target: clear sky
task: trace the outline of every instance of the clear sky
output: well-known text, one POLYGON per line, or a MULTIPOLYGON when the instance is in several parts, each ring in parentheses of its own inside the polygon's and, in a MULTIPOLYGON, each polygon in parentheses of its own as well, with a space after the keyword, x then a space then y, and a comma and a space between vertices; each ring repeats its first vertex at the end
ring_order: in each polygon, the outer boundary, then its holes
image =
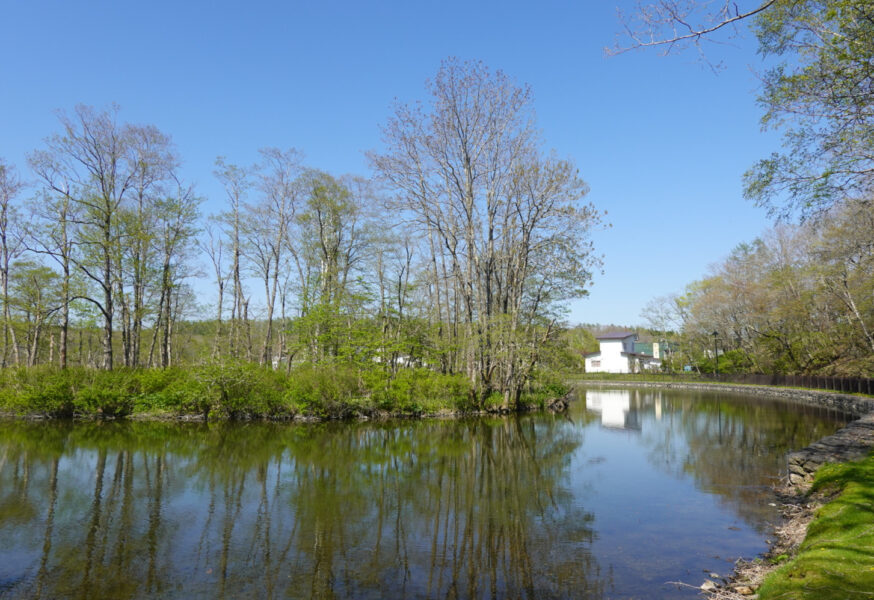
POLYGON ((741 173, 778 147, 779 137, 760 132, 756 72, 762 69, 751 35, 708 49, 708 56, 727 65, 716 75, 692 53, 666 58, 655 52, 635 52, 609 58, 603 52, 620 29, 615 8, 633 9, 631 0, 547 1, 405 1, 165 2, 0 0, 0 154, 27 179, 26 155, 59 129, 56 112, 83 103, 101 107, 118 102, 122 121, 153 124, 173 138, 184 161, 183 174, 207 200, 203 212, 219 212, 224 195, 211 173, 218 154, 239 165, 254 162, 258 148, 272 146, 302 150, 309 165, 335 174, 370 174, 364 152, 380 148, 379 126, 387 121, 393 100, 411 101, 424 97, 424 85, 447 56, 480 60, 533 87, 535 108, 547 147, 574 161, 591 188, 590 199, 607 214, 612 227, 595 235, 597 250, 605 255, 605 273, 596 277, 589 298, 572 303, 570 322, 641 324, 640 310, 652 297, 680 291, 738 244, 758 236, 769 224, 766 214, 741 198, 741 173))

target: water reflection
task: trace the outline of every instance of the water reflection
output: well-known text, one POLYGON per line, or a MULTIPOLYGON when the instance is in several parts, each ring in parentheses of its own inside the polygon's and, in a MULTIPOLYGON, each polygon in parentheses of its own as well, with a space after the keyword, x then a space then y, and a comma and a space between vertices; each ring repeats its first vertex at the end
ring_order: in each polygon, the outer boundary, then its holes
POLYGON ((566 467, 582 441, 581 431, 568 421, 541 416, 537 418, 363 425, 324 424, 311 426, 237 425, 176 425, 149 423, 0 424, 0 596, 17 598, 250 597, 568 597, 601 598, 606 584, 591 550, 594 516, 574 503, 566 467))
POLYGON ((637 406, 631 407, 631 393, 626 390, 587 390, 584 394, 584 401, 587 409, 599 413, 601 425, 606 428, 616 429, 641 430, 641 425, 637 406))
POLYGON ((696 581, 703 567, 719 572, 736 557, 761 553, 766 523, 775 517, 767 488, 783 468, 785 452, 835 431, 843 417, 822 410, 736 396, 637 390, 587 390, 565 416, 530 415, 519 418, 377 423, 327 423, 314 425, 0 422, 0 598, 345 598, 500 597, 523 598, 695 598, 697 593, 665 586, 665 581, 696 581), (725 563, 707 564, 716 555, 725 563))
POLYGON ((682 392, 653 389, 589 389, 582 393, 587 411, 599 415, 602 428, 627 430, 639 433, 639 443, 646 451, 649 464, 679 479, 691 477, 698 488, 717 497, 752 527, 764 532, 776 516, 762 496, 785 474, 786 454, 830 434, 849 420, 848 416, 827 408, 758 397, 707 392, 682 392))

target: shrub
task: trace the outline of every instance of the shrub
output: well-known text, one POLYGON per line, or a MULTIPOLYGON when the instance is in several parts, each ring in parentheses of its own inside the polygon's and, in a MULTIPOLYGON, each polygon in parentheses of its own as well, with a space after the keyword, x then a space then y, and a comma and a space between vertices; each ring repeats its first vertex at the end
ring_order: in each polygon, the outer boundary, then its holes
POLYGON ((204 394, 196 403, 198 409, 206 415, 213 413, 233 419, 244 418, 279 416, 284 412, 282 397, 284 378, 282 374, 255 364, 238 361, 225 361, 207 364, 197 369, 196 377, 204 394))
POLYGON ((75 397, 74 403, 76 412, 88 415, 98 415, 110 417, 120 417, 129 415, 133 411, 134 401, 132 394, 128 390, 109 387, 105 387, 99 384, 95 384, 79 390, 75 397))
POLYGON ((130 415, 134 406, 134 400, 139 390, 139 383, 134 372, 126 368, 112 371, 91 371, 91 382, 83 386, 75 393, 74 406, 77 413, 94 416, 118 417, 130 415))
POLYGON ((21 391, 18 395, 19 411, 31 412, 51 417, 68 417, 73 416, 75 408, 75 387, 73 383, 75 379, 71 374, 60 370, 43 370, 42 374, 32 373, 25 375, 25 381, 21 391))
POLYGON ((345 417, 367 405, 360 400, 363 395, 358 371, 350 365, 308 365, 300 367, 294 371, 288 381, 284 399, 291 412, 315 416, 330 417, 345 417))
POLYGON ((87 370, 80 368, 73 368, 66 370, 45 366, 30 368, 11 368, 2 371, 2 390, 0 390, 0 406, 18 413, 26 413, 52 417, 72 417, 75 410, 75 393, 86 378, 87 370))

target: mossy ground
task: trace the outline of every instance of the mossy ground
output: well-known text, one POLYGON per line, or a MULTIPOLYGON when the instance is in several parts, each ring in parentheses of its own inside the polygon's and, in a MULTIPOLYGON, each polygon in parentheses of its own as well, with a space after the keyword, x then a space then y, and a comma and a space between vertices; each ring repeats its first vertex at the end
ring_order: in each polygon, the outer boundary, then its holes
POLYGON ((779 568, 766 578, 758 592, 760 600, 790 599, 797 600, 844 600, 854 598, 870 598, 874 593, 874 454, 863 460, 851 463, 826 465, 817 472, 811 493, 825 494, 832 498, 818 510, 796 557, 779 568))

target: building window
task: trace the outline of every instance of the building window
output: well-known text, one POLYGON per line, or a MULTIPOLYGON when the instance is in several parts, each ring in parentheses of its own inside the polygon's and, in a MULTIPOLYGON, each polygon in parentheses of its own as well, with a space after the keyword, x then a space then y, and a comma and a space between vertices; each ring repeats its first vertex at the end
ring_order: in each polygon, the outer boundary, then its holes
POLYGON ((592 360, 591 365, 592 363, 592 367, 600 367, 601 365, 601 361, 599 360, 592 360))

